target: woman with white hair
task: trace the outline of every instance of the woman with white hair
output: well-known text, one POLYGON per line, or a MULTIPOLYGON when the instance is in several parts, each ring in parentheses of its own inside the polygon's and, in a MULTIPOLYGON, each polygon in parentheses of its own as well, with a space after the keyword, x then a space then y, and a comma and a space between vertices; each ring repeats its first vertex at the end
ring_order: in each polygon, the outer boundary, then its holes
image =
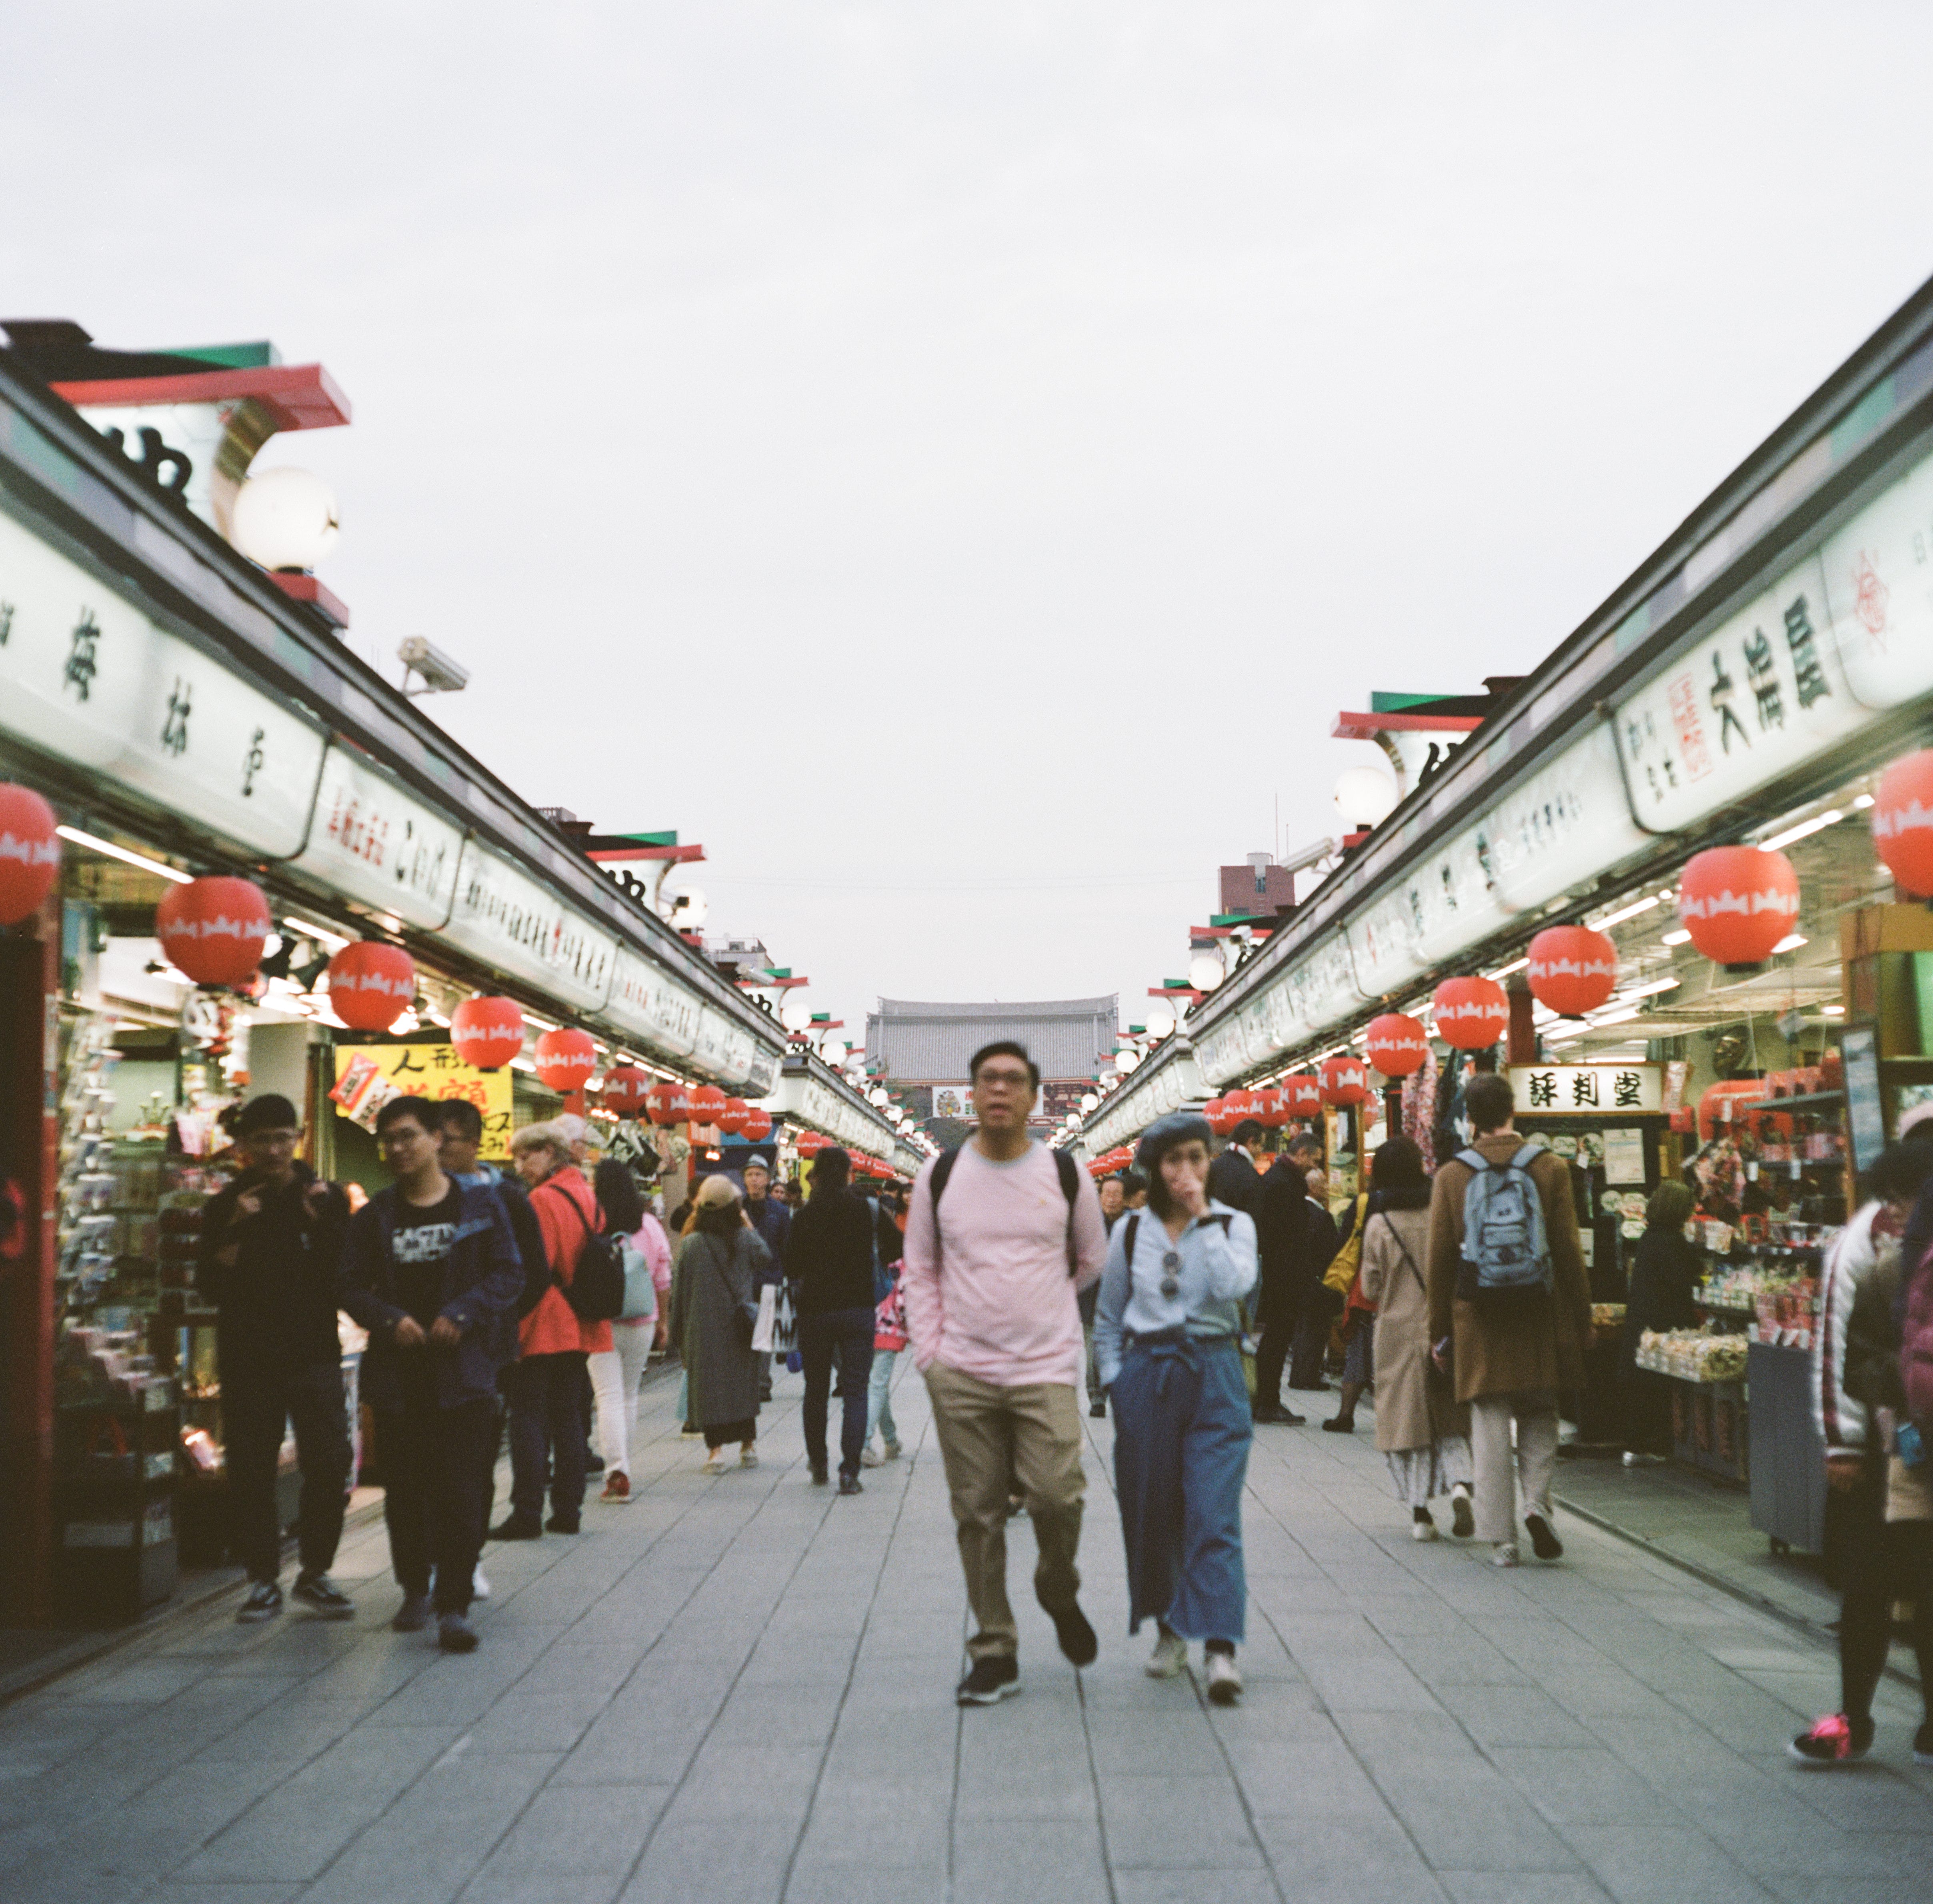
POLYGON ((707 1443, 706 1473, 723 1472, 724 1446, 735 1440, 741 1445, 740 1466, 756 1467, 756 1418, 759 1408, 758 1362, 750 1346, 757 1314, 756 1280, 770 1257, 765 1242, 749 1223, 737 1189, 729 1178, 714 1174, 700 1185, 676 1254, 672 1295, 672 1327, 690 1383, 687 1419, 699 1428, 707 1443))
POLYGON ((573 1160, 570 1134, 553 1122, 529 1125, 513 1134, 510 1147, 515 1167, 530 1190, 530 1206, 541 1232, 552 1282, 519 1326, 520 1354, 508 1375, 512 1465, 511 1512, 491 1533, 495 1539, 538 1539, 545 1530, 572 1536, 579 1532, 586 1473, 587 1431, 584 1405, 588 1356, 612 1350, 611 1323, 582 1322, 566 1296, 587 1238, 602 1230, 604 1219, 589 1184, 573 1160), (552 1511, 548 1523, 541 1518, 548 1476, 552 1511))

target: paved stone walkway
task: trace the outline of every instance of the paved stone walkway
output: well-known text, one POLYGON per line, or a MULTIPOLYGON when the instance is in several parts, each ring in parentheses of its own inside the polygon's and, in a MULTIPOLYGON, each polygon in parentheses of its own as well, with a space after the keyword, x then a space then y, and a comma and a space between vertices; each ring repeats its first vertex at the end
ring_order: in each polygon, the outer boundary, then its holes
POLYGON ((0 1895, 10 1904, 310 1904, 819 1903, 1190 1903, 1197 1899, 1516 1900, 1899 1900, 1933 1896, 1933 1774, 1911 1768, 1908 1701, 1886 1688, 1876 1760, 1841 1775, 1799 1773, 1782 1755, 1795 1722, 1834 1702, 1831 1656, 1654 1557, 1566 1516, 1567 1563, 1499 1574, 1479 1551, 1412 1542, 1368 1438, 1271 1429, 1258 1443, 1246 1513, 1251 1605, 1242 1707, 1210 1710, 1193 1680, 1156 1685, 1139 1670, 1150 1635, 1129 1642, 1105 1423, 1094 1423, 1086 1599, 1104 1643, 1098 1665, 1076 1677, 1027 1593, 1032 1539, 1015 1523, 1012 1568, 1022 1614, 1024 1693, 997 1709, 960 1712, 951 1702, 965 1618, 949 1520, 921 1386, 903 1368, 896 1401, 910 1459, 869 1474, 863 1498, 845 1500, 806 1482, 792 1377, 767 1414, 763 1466, 707 1481, 671 1422, 672 1383, 646 1390, 634 1505, 588 1510, 584 1536, 486 1551, 496 1593, 479 1615, 483 1650, 461 1660, 386 1626, 395 1601, 380 1526, 353 1536, 340 1567, 362 1608, 355 1623, 236 1627, 224 1609, 181 1620, 0 1712, 0 1895))

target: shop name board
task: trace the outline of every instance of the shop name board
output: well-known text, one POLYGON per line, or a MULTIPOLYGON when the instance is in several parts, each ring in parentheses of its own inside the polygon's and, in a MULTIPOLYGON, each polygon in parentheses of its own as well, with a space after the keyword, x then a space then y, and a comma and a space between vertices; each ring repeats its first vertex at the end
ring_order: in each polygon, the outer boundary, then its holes
POLYGON ((1664 1107, 1663 1066, 1652 1064, 1625 1065, 1595 1064, 1574 1065, 1511 1066, 1508 1071, 1518 1116, 1576 1116, 1661 1113, 1664 1107))
POLYGON ((463 1100, 475 1104, 482 1118, 482 1135, 479 1155, 493 1160, 507 1158, 513 1119, 513 1074, 508 1066, 487 1073, 464 1062, 449 1042, 335 1047, 335 1085, 330 1094, 338 1115, 373 1131, 376 1115, 383 1104, 395 1097, 414 1095, 437 1101, 463 1100))

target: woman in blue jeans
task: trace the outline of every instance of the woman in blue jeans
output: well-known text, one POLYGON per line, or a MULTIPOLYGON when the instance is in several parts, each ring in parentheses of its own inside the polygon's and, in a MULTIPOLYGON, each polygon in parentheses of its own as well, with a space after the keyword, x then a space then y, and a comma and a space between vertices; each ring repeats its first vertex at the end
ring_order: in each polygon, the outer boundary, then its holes
POLYGON ((1152 1677, 1171 1678, 1185 1669, 1189 1640, 1205 1642, 1208 1697, 1216 1704, 1234 1704, 1242 1690, 1234 1650, 1244 1635, 1246 1597, 1240 1508, 1252 1431, 1252 1415, 1240 1359, 1241 1302, 1258 1279, 1255 1231, 1251 1218, 1207 1197, 1210 1126, 1201 1116, 1179 1112, 1156 1121, 1142 1137, 1135 1163, 1149 1180, 1147 1206, 1115 1224, 1102 1278, 1094 1331, 1096 1362, 1114 1405, 1116 1478, 1130 1583, 1130 1632, 1150 1615, 1158 1623, 1157 1644, 1145 1669, 1152 1677))
POLYGON ((813 1482, 822 1486, 828 1480, 826 1415, 834 1347, 838 1347, 843 1389, 839 1492, 854 1495, 862 1491, 858 1476, 867 1434, 869 1389, 875 1324, 873 1213, 870 1204, 849 1190, 850 1158, 843 1148, 828 1146, 812 1162, 810 1200, 793 1218, 786 1247, 786 1272, 793 1284, 798 1338, 804 1378, 803 1428, 813 1482))

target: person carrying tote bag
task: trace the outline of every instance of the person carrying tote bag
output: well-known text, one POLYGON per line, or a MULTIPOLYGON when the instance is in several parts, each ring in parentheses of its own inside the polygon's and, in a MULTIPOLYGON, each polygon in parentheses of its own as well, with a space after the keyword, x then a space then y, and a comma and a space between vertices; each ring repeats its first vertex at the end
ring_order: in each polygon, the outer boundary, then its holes
POLYGON ((627 1165, 608 1158, 597 1165, 594 1188, 609 1233, 621 1239, 624 1263, 624 1293, 618 1314, 611 1322, 612 1347, 588 1356, 588 1370, 595 1400, 598 1451, 606 1466, 601 1501, 622 1505, 633 1498, 629 1479, 629 1437, 634 1423, 638 1392, 660 1326, 657 1287, 659 1260, 668 1273, 670 1251, 662 1229, 644 1209, 642 1200, 627 1165))
POLYGON ((734 1440, 741 1445, 740 1466, 755 1467, 759 1380, 757 1360, 751 1346, 758 1311, 756 1283, 770 1253, 747 1221, 738 1193, 729 1178, 713 1175, 701 1185, 678 1250, 672 1288, 672 1326, 689 1380, 688 1419, 697 1425, 707 1443, 706 1473, 722 1473, 723 1448, 734 1440))

